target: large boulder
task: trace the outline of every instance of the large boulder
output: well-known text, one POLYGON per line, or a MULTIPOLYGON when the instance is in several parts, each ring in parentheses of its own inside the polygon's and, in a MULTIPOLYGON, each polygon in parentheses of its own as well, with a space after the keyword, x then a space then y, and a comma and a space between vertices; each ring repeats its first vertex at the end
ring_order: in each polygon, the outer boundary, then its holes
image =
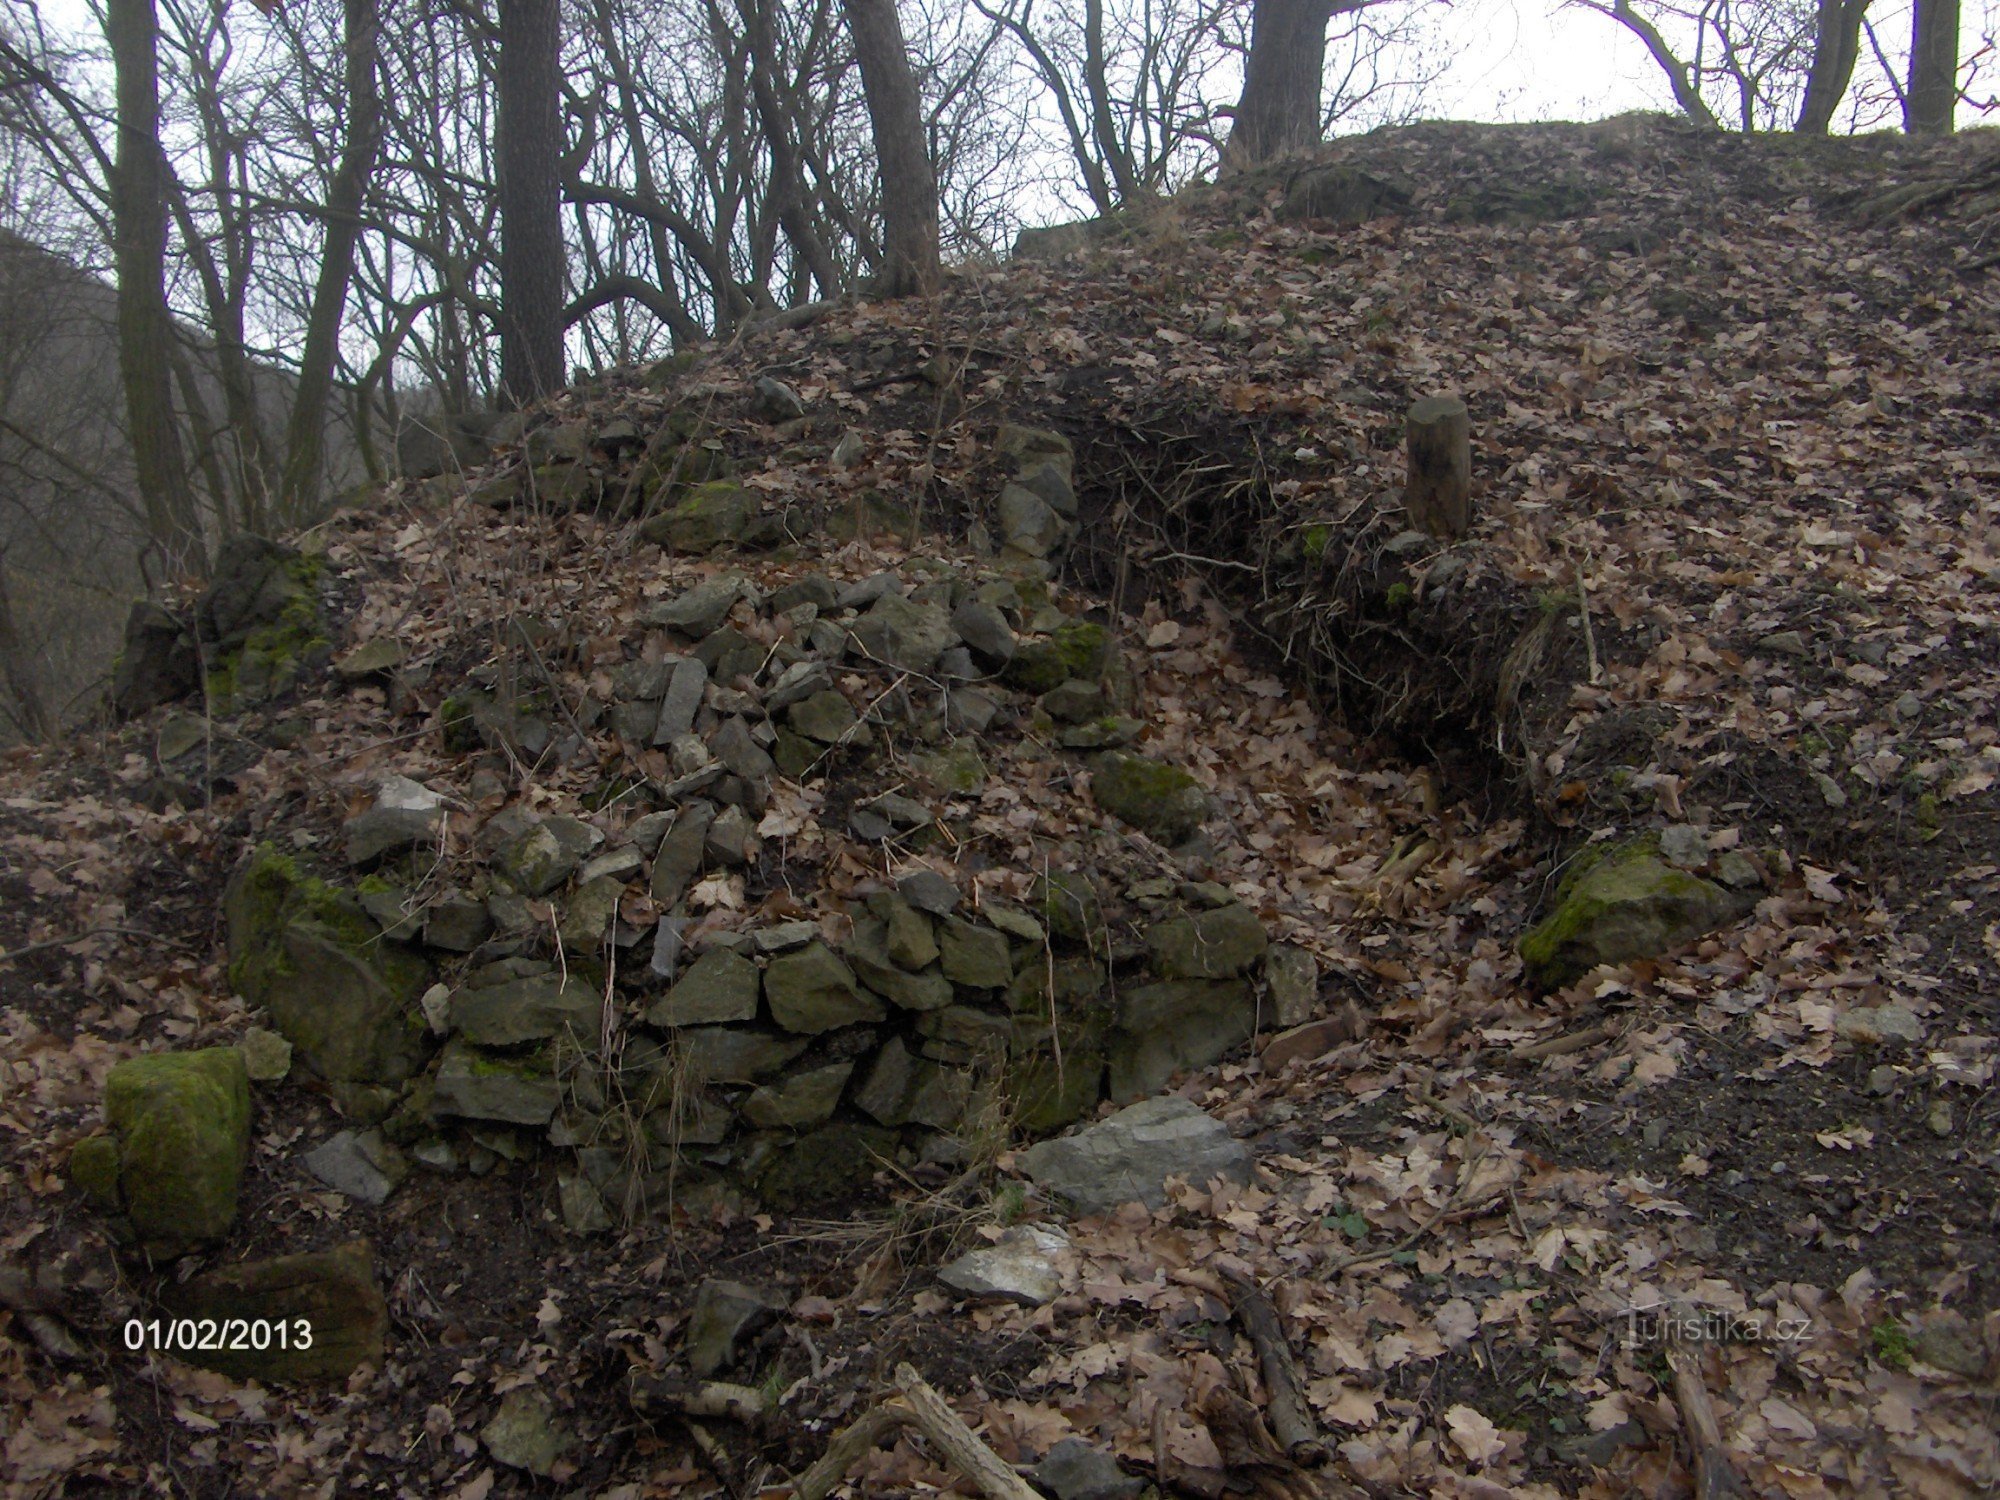
POLYGON ((1599 965, 1656 957, 1740 918, 1754 906, 1755 897, 1725 888, 1666 862, 1656 840, 1642 838, 1578 862, 1560 885, 1547 916, 1521 939, 1519 947, 1531 983, 1545 990, 1568 985, 1599 965))
POLYGON ((249 1083, 240 1049, 219 1047, 190 1052, 162 1053, 126 1060, 113 1068, 106 1081, 105 1112, 110 1132, 79 1143, 72 1157, 72 1176, 90 1198, 109 1213, 137 1250, 156 1259, 169 1259, 222 1239, 234 1221, 241 1175, 248 1153, 250 1110, 249 1083))
POLYGON ((231 987, 249 1003, 265 1007, 273 1027, 292 1044, 304 1065, 354 1101, 367 1089, 399 1087, 419 1070, 429 1050, 427 1027, 417 1002, 429 979, 429 966, 414 951, 384 938, 351 893, 306 874, 295 861, 268 845, 261 845, 232 880, 225 896, 231 987))
POLYGON ((330 1250, 245 1262, 202 1275, 163 1294, 167 1308, 179 1318, 213 1321, 223 1330, 242 1328, 244 1336, 221 1348, 181 1352, 190 1362, 239 1380, 343 1380, 362 1364, 381 1362, 388 1323, 386 1304, 374 1273, 371 1248, 365 1241, 354 1241, 330 1250))
POLYGON ((1148 951, 1155 971, 1164 979, 1225 979, 1248 971, 1269 947, 1268 935, 1254 913, 1237 902, 1197 914, 1174 917, 1155 924, 1147 934, 1148 951))

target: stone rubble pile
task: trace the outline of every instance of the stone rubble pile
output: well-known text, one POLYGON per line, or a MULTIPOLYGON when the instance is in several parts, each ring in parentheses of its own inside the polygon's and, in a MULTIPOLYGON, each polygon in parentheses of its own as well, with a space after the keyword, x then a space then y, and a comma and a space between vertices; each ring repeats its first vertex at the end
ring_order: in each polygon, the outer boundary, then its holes
MULTIPOLYGON (((643 609, 623 663, 599 664, 583 703, 556 702, 533 639, 447 684, 392 642, 354 641, 334 661, 338 681, 430 696, 445 775, 386 777, 331 848, 299 853, 266 843, 237 871, 226 896, 230 984, 259 1010, 258 1077, 293 1069, 328 1088, 348 1126, 305 1152, 305 1170, 338 1192, 380 1203, 415 1169, 479 1172, 556 1147, 562 1212, 573 1230, 607 1229, 634 1206, 709 1187, 783 1207, 843 1198, 889 1161, 956 1163, 1001 1131, 1046 1136, 1112 1101, 1138 1100, 1315 1004, 1311 956, 1270 944, 1260 920, 1222 887, 1177 877, 1123 882, 1059 856, 1005 902, 927 855, 959 848, 995 768, 1025 736, 1076 762, 1102 811, 1164 845, 1198 844, 1209 802, 1193 775, 1134 749, 1147 723, 1113 632, 1058 605, 1043 561, 1075 532, 1068 443, 1054 434, 1004 428, 996 445, 1011 470, 998 507, 1001 554, 991 569, 916 557, 896 571, 840 580, 783 561, 682 565, 679 586, 643 609), (821 843, 883 849, 903 875, 836 896, 784 862, 800 816, 816 822, 821 843), (574 803, 507 801, 502 766, 624 767, 574 803), (696 888, 719 878, 791 896, 721 925, 696 888)), ((646 526, 679 553, 757 543, 767 516, 741 514, 727 479, 703 478, 646 526)), ((595 462, 607 438, 573 441, 530 431, 516 475, 595 462)))

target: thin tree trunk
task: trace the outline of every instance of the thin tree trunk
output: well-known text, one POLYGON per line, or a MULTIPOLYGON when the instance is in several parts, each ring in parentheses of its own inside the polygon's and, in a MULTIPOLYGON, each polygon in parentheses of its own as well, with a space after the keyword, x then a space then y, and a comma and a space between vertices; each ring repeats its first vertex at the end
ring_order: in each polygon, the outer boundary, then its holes
POLYGON ((177 568, 198 574, 206 570, 206 556, 193 492, 185 469, 170 380, 171 322, 164 289, 166 163, 159 137, 157 22, 152 0, 107 0, 104 25, 116 72, 118 148, 112 187, 120 370, 137 482, 150 534, 177 568))
POLYGON ((1802 134, 1825 134, 1839 105, 1847 91, 1858 58, 1860 31, 1870 0, 1819 0, 1812 62, 1795 130, 1802 134))
POLYGON ((929 153, 919 97, 894 0, 841 0, 854 40, 877 153, 884 218, 884 251, 880 291, 890 297, 926 294, 937 289, 941 276, 939 256, 938 189, 929 153))
POLYGON ((1336 8, 1335 0, 1254 0, 1252 34, 1242 93, 1224 155, 1226 165, 1233 170, 1313 150, 1321 141, 1320 101, 1327 25, 1336 8))
POLYGON ((325 425, 340 330, 362 226, 360 212, 381 136, 381 101, 378 87, 379 17, 377 0, 343 0, 345 73, 348 125, 342 156, 328 190, 322 260, 309 315, 299 378, 289 419, 281 494, 289 521, 311 521, 321 500, 325 425))
POLYGON ((499 0, 500 42, 496 144, 500 217, 501 384, 505 403, 526 404, 559 389, 563 383, 563 292, 565 265, 560 213, 560 164, 563 142, 560 108, 560 15, 557 0, 499 0))
POLYGON ((1961 7, 1960 0, 1915 0, 1913 35, 1905 110, 1906 130, 1912 135, 1947 135, 1954 130, 1961 7))

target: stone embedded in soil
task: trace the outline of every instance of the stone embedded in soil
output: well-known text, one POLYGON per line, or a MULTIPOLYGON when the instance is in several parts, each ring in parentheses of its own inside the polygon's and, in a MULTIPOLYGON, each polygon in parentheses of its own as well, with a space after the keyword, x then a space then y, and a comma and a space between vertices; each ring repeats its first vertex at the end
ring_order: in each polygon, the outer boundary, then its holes
POLYGON ((820 610, 832 609, 839 596, 838 586, 822 575, 807 575, 774 591, 768 601, 772 612, 783 615, 807 603, 820 610))
POLYGON ((1342 1043, 1354 1039, 1353 1023, 1345 1016, 1333 1016, 1310 1021, 1292 1027, 1271 1038, 1259 1055, 1264 1072, 1276 1074, 1293 1062, 1318 1058, 1342 1043))
POLYGON ((773 1018, 783 1029, 796 1034, 815 1034, 852 1024, 882 1020, 886 1013, 879 1000, 858 990, 854 972, 825 943, 816 941, 795 952, 772 958, 764 975, 764 993, 773 1018))
POLYGON ((753 1020, 757 1013, 760 978, 756 965, 734 953, 717 949, 701 955, 646 1016, 650 1025, 666 1027, 724 1023, 753 1020))
POLYGON ((1240 1183, 1250 1180, 1253 1158, 1248 1146, 1230 1136, 1226 1128, 1192 1103, 1175 1095, 1138 1102, 1101 1122, 1067 1136, 1038 1143, 1020 1155, 1021 1168, 1044 1190, 1059 1195, 1082 1214, 1102 1214, 1133 1200, 1158 1209, 1166 1202, 1165 1181, 1177 1175, 1200 1187, 1216 1176, 1240 1183))
POLYGON ((690 1371, 698 1378, 709 1379, 731 1368, 737 1362, 741 1341, 785 1313, 790 1305, 781 1297, 736 1281, 708 1280, 698 1288, 688 1322, 684 1348, 690 1371))
POLYGON ((1270 943, 1262 925, 1246 906, 1233 904, 1196 915, 1175 917, 1155 924, 1147 934, 1147 949, 1155 972, 1165 979, 1224 979, 1246 972, 1263 956, 1270 943))
POLYGON ((427 946, 457 953, 470 953, 481 945, 492 932, 493 924, 486 904, 454 891, 444 894, 425 913, 423 940, 427 946))
POLYGON ((541 1053, 518 1058, 482 1052, 456 1037, 446 1047, 434 1080, 433 1108, 439 1114, 533 1126, 545 1126, 553 1116, 560 1101, 560 1090, 549 1056, 541 1053))
POLYGON ((1894 1002, 1876 1006, 1854 1007, 1835 1018, 1834 1026, 1835 1034, 1845 1040, 1868 1046, 1917 1045, 1924 1039, 1923 1023, 1909 1007, 1894 1002))
POLYGON ((968 1296, 1005 1299, 1032 1307, 1045 1306, 1062 1293, 1063 1260, 1070 1248, 1068 1237, 1051 1226, 1029 1225, 1010 1228, 994 1244, 965 1253, 938 1269, 939 1280, 968 1296))
POLYGON ((594 1234, 607 1232, 614 1227, 615 1221, 598 1188, 583 1173, 558 1173, 558 1207, 566 1229, 575 1234, 594 1234))
POLYGON ((518 1387, 504 1395, 495 1416, 481 1429, 480 1437, 490 1455, 500 1464, 546 1478, 573 1441, 556 1417, 553 1403, 545 1393, 529 1387, 518 1387))
POLYGON ((1271 1003, 1274 1023, 1281 1028, 1296 1027, 1311 1019, 1318 1007, 1318 962, 1308 950, 1285 944, 1274 944, 1267 951, 1265 957, 1265 981, 1271 1003))
POLYGON ((1092 767, 1091 792, 1099 807, 1164 844, 1178 844, 1194 833, 1208 816, 1208 798, 1198 782, 1185 770, 1136 753, 1114 750, 1098 755, 1092 767))
POLYGON ((1118 1024, 1108 1042, 1110 1097, 1121 1102, 1140 1098, 1164 1087, 1178 1071, 1208 1067, 1254 1034, 1257 1017, 1250 986, 1243 981, 1175 980, 1123 989, 1118 998, 1118 1024))
POLYGON ((266 1328, 272 1335, 266 1348, 189 1352, 180 1357, 238 1380, 343 1380, 361 1365, 381 1363, 388 1323, 386 1304, 375 1277, 372 1253, 366 1241, 354 1241, 330 1250, 233 1264, 162 1292, 162 1301, 175 1316, 266 1328))
POLYGON ((1125 1472, 1111 1453, 1093 1447, 1081 1437, 1067 1437, 1055 1444, 1029 1474, 1038 1486, 1058 1500, 1136 1500, 1148 1487, 1143 1479, 1125 1472))
POLYGON ((1109 715, 1088 723, 1066 727, 1058 731, 1056 738, 1059 746, 1065 749, 1080 751, 1120 748, 1130 745, 1138 739, 1146 727, 1142 720, 1123 715, 1109 715))
POLYGON ((1108 705, 1104 690, 1098 683, 1071 679, 1041 695, 1037 705, 1053 719, 1061 724, 1078 725, 1105 716, 1108 705))
POLYGON ((645 624, 676 629, 693 639, 705 637, 720 626, 744 591, 743 579, 734 575, 726 575, 703 581, 673 598, 650 607, 644 614, 645 624))
POLYGON ((1557 989, 1573 982, 1600 965, 1657 957, 1745 915, 1755 898, 1725 889, 1662 860, 1655 841, 1640 839, 1602 853, 1563 880, 1548 916, 1521 939, 1519 947, 1531 983, 1543 990, 1557 989))
POLYGON ((752 1091, 742 1104, 743 1117, 752 1125, 766 1129, 804 1129, 822 1123, 833 1114, 855 1066, 851 1060, 814 1069, 763 1085, 752 1091))
POLYGON ((384 1138, 380 1130, 341 1130, 300 1158, 308 1171, 322 1183, 347 1196, 371 1205, 381 1205, 408 1174, 408 1163, 401 1152, 384 1138))

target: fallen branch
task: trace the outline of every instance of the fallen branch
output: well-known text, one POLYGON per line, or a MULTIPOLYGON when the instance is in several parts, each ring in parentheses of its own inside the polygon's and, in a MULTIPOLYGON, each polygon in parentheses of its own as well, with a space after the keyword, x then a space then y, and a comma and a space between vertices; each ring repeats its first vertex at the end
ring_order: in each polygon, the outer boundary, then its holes
POLYGON ((923 1435, 940 1459, 991 1500, 1042 1500, 1036 1491, 976 1436, 939 1393, 919 1376, 911 1364, 898 1365, 894 1379, 898 1394, 866 1412, 839 1435, 824 1454, 792 1485, 794 1500, 822 1500, 845 1479, 850 1469, 889 1435, 909 1426, 923 1435))
POLYGON ((727 1419, 752 1424, 762 1418, 766 1409, 765 1397, 757 1389, 722 1381, 690 1382, 669 1377, 635 1376, 629 1390, 629 1400, 634 1409, 643 1414, 666 1412, 689 1418, 727 1419))
POLYGON ((895 1382, 902 1400, 908 1404, 911 1422, 955 1471, 972 1483, 991 1500, 1041 1500, 1041 1496, 972 1432, 941 1395, 921 1378, 907 1362, 897 1367, 895 1382))
POLYGON ((111 934, 135 937, 145 937, 153 935, 144 930, 112 925, 91 928, 62 937, 42 940, 0 952, 0 965, 35 953, 69 946, 93 937, 111 934))
POLYGON ((1541 1060, 1580 1051, 1614 1038, 1618 1033, 1616 1027, 1609 1023, 1601 1023, 1580 1031, 1546 1041, 1514 1049, 1512 1055, 1523 1060, 1541 1060))
POLYGON ((845 1478, 854 1465, 892 1434, 900 1431, 909 1421, 909 1412, 897 1407, 879 1404, 866 1412, 837 1436, 822 1456, 795 1483, 792 1489, 796 1500, 824 1500, 845 1478))
POLYGON ((1298 1371, 1279 1316, 1269 1299, 1249 1276, 1226 1267, 1222 1273, 1231 1291, 1234 1310, 1257 1354, 1268 1397, 1267 1416, 1273 1434, 1292 1460, 1301 1464, 1322 1462, 1327 1453, 1321 1432, 1301 1394, 1298 1371))
POLYGON ((1675 1397, 1693 1450, 1696 1500, 1721 1500, 1725 1497, 1741 1497, 1745 1493, 1726 1452, 1714 1406, 1701 1373, 1699 1350, 1670 1335, 1664 1350, 1674 1378, 1675 1397))

